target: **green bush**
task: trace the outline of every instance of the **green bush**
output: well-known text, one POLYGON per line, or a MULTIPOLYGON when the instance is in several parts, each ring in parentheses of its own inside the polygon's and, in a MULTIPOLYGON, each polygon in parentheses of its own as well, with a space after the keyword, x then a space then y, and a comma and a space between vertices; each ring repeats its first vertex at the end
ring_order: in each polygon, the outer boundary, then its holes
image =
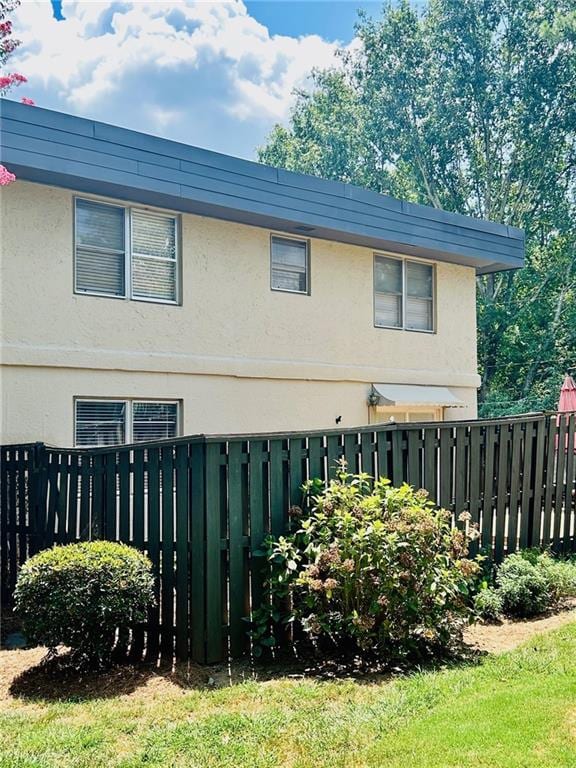
POLYGON ((576 596, 576 563, 570 560, 555 559, 548 552, 538 553, 535 563, 547 581, 552 601, 555 603, 563 599, 576 596))
POLYGON ((69 646, 77 661, 100 665, 110 661, 117 630, 126 631, 131 625, 145 620, 148 606, 153 602, 153 580, 150 561, 143 553, 123 544, 105 541, 94 541, 55 547, 41 552, 24 563, 20 571, 15 592, 16 608, 22 618, 25 632, 32 641, 54 650, 59 645, 69 646))
POLYGON ((479 618, 489 622, 495 622, 500 618, 503 612, 503 602, 499 591, 487 586, 482 589, 474 596, 473 605, 475 611, 479 618))
POLYGON ((520 617, 532 617, 547 610, 554 604, 554 596, 543 568, 538 562, 534 563, 527 559, 520 553, 515 553, 507 557, 498 569, 495 580, 497 589, 502 601, 503 610, 508 615, 520 617))
POLYGON ((433 506, 424 490, 416 491, 408 485, 393 489, 385 479, 372 484, 368 475, 350 475, 343 468, 326 488, 317 480, 306 486, 311 505, 311 513, 302 518, 298 530, 288 536, 267 539, 264 550, 270 571, 267 582, 268 599, 254 617, 252 638, 255 652, 274 644, 274 628, 283 622, 294 623, 321 649, 374 654, 381 658, 424 655, 445 648, 459 636, 461 627, 471 614, 469 591, 480 566, 467 558, 469 537, 466 531, 452 528, 450 513, 433 506))

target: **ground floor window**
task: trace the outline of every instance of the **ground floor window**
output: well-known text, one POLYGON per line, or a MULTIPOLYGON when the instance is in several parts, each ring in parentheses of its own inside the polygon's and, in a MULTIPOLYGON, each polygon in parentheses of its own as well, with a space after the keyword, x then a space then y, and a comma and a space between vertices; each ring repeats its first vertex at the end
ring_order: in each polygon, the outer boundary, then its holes
POLYGON ((176 437, 179 433, 180 405, 179 401, 166 401, 119 399, 105 399, 105 400, 78 398, 75 402, 75 446, 111 446, 126 443, 157 440, 176 437))
POLYGON ((411 407, 407 406, 402 408, 394 407, 377 406, 372 408, 370 423, 386 423, 390 422, 403 423, 413 423, 442 421, 444 408, 440 407, 411 407))

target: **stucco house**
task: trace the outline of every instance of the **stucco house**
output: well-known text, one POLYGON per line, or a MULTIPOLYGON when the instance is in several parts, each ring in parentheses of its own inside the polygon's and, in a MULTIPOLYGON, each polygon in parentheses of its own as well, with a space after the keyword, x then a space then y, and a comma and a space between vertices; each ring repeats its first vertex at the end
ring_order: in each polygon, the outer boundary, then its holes
POLYGON ((357 426, 391 419, 415 421, 475 418, 478 386, 475 309, 475 275, 523 266, 524 234, 516 229, 397 200, 346 184, 302 175, 86 119, 4 100, 1 104, 1 160, 19 179, 1 191, 2 442, 42 441, 60 445, 103 445, 183 434, 275 431, 357 426))

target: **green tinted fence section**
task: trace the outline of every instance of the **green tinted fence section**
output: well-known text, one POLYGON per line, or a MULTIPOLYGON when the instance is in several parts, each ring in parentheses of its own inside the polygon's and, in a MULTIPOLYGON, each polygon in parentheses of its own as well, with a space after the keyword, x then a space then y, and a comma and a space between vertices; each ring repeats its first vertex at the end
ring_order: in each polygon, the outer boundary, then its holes
POLYGON ((3 603, 9 605, 20 565, 33 553, 52 544, 99 538, 123 541, 149 553, 156 577, 156 603, 145 625, 134 628, 129 641, 133 657, 192 659, 201 662, 214 662, 249 651, 246 617, 262 602, 262 560, 254 555, 267 533, 281 534, 290 528, 289 507, 302 504, 302 483, 309 478, 333 478, 339 460, 345 458, 350 469, 426 488, 434 500, 452 511, 457 526, 460 512, 468 512, 482 534, 474 549, 482 548, 496 561, 520 547, 551 545, 557 552, 576 552, 575 519, 576 456, 575 415, 544 414, 493 421, 376 425, 355 430, 285 434, 180 438, 174 441, 93 449, 57 449, 38 444, 1 447, 0 459, 0 548, 3 603))

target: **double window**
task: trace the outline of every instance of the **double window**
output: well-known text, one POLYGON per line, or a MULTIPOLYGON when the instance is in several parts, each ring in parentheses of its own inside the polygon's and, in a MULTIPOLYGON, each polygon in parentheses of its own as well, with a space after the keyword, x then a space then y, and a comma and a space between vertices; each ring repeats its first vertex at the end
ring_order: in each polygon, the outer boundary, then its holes
POLYGON ((175 304, 178 300, 177 220, 174 216, 77 198, 75 214, 75 291, 81 293, 175 304))
POLYGON ((158 401, 114 399, 107 400, 77 399, 75 403, 75 446, 112 446, 127 443, 156 440, 177 437, 179 430, 179 403, 175 401, 158 401))
POLYGON ((376 255, 374 265, 374 301, 375 323, 376 327, 412 330, 434 332, 434 268, 431 264, 386 256, 376 255))
POLYGON ((271 237, 271 286, 273 290, 284 291, 303 294, 309 294, 309 246, 307 241, 275 236, 271 237))

